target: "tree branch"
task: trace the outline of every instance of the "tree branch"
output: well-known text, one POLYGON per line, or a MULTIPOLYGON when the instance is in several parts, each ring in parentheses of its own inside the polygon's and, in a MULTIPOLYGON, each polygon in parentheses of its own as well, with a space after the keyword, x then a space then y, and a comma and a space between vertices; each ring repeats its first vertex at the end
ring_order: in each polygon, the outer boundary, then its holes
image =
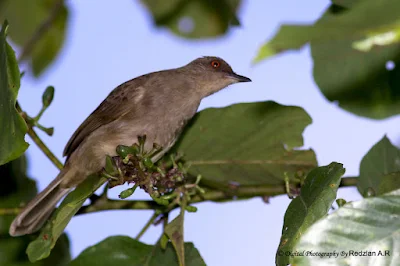
POLYGON ((358 177, 343 177, 341 180, 340 187, 356 186, 358 181, 358 177))
MULTIPOLYGON (((228 193, 225 191, 210 190, 203 194, 193 196, 188 203, 189 204, 199 203, 207 201, 222 202, 246 199, 257 197, 267 197, 281 195, 285 195, 286 191, 284 185, 280 186, 254 186, 238 187, 232 190, 228 193)), ((166 210, 167 206, 162 206, 151 200, 115 200, 109 199, 103 194, 102 196, 92 197, 91 200, 91 204, 84 206, 78 211, 76 215, 79 215, 108 210, 157 210, 163 214, 166 210)), ((342 178, 340 187, 347 187, 356 186, 358 177, 348 177, 346 178, 342 178)), ((0 215, 15 215, 19 213, 20 208, 2 208, 0 211, 0 215)))
MULTIPOLYGON (((244 199, 261 196, 273 196, 283 194, 285 194, 285 190, 284 186, 252 186, 250 187, 239 187, 233 190, 228 194, 222 191, 216 191, 212 190, 200 195, 196 195, 191 198, 189 204, 198 203, 206 201, 212 201, 219 202, 237 199, 244 199)), ((128 200, 114 200, 100 197, 90 204, 91 205, 84 206, 79 210, 77 214, 82 214, 108 210, 122 210, 126 209, 145 210, 159 210, 163 213, 167 207, 158 204, 151 200, 136 200, 132 201, 128 200)))
POLYGON ((61 162, 50 150, 47 146, 40 138, 37 134, 33 129, 33 128, 29 126, 28 130, 28 134, 35 143, 50 160, 60 171, 63 167, 63 165, 61 162))
MULTIPOLYGON (((284 185, 280 186, 254 186, 238 187, 231 190, 231 192, 211 190, 201 195, 196 195, 192 197, 188 204, 199 203, 207 201, 221 202, 252 198, 257 197, 284 195, 286 192, 284 185)), ((158 204, 151 200, 114 200, 100 197, 89 205, 83 207, 78 211, 77 215, 108 210, 159 210, 163 213, 167 207, 158 204)), ((342 178, 340 187, 344 187, 355 186, 357 182, 357 177, 349 177, 347 178, 342 178)))
POLYGON ((149 220, 138 234, 135 238, 135 240, 140 240, 140 239, 144 234, 147 230, 154 222, 159 215, 159 214, 156 210, 152 216, 151 216, 149 220))
POLYGON ((35 143, 43 152, 57 168, 61 170, 63 168, 63 164, 61 162, 50 150, 47 146, 40 138, 37 134, 32 127, 32 125, 27 121, 25 112, 23 112, 17 100, 16 104, 16 108, 17 110, 25 120, 27 124, 28 128, 27 134, 28 134, 35 143))

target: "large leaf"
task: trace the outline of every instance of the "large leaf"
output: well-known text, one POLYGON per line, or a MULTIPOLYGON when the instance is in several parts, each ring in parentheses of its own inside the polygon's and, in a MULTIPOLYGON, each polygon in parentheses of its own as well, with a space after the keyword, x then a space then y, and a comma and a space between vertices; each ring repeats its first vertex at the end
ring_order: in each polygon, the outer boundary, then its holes
MULTIPOLYGON (((369 0, 364 0, 359 3, 349 10, 337 16, 333 15, 344 9, 335 5, 331 6, 326 14, 318 21, 314 24, 308 25, 282 25, 276 35, 261 47, 255 60, 257 62, 279 53, 294 49, 298 49, 311 42, 317 45, 328 44, 333 41, 338 40, 348 40, 354 38, 362 39, 372 33, 384 30, 390 31, 393 27, 397 27, 398 23, 398 13, 400 9, 399 3, 395 0, 383 0, 379 1, 369 0), (374 20, 371 20, 371 14, 374 14, 374 20)), ((343 1, 347 3, 351 1, 343 1)))
MULTIPOLYGON (((314 78, 321 91, 328 100, 337 102, 339 106, 357 115, 378 119, 382 119, 400 113, 400 67, 400 47, 398 41, 398 19, 397 15, 392 17, 394 24, 377 30, 378 35, 368 38, 356 35, 345 38, 339 38, 325 43, 311 42, 311 51, 314 62, 314 78), (394 37, 389 39, 388 45, 370 46, 389 35, 394 37), (361 47, 366 50, 360 52, 361 47)), ((372 13, 364 13, 364 19, 370 24, 370 14, 374 14, 374 20, 379 26, 381 22, 387 21, 386 15, 391 16, 391 11, 400 12, 400 1, 373 1, 369 0, 361 2, 371 2, 371 8, 378 8, 372 13)), ((352 12, 352 10, 333 13, 331 9, 326 12, 319 23, 330 20, 334 17, 340 17, 352 12)), ((358 6, 354 6, 354 12, 358 11, 358 6)))
POLYGON ((44 34, 39 34, 37 39, 30 54, 31 62, 31 67, 35 76, 40 75, 45 68, 53 61, 58 54, 63 44, 66 31, 68 12, 62 1, 46 0, 35 1, 15 0, 2 0, 0 3, 0 19, 7 18, 11 25, 10 36, 13 41, 20 46, 26 46, 37 32, 41 31, 44 34), (47 22, 44 27, 44 22, 47 22))
MULTIPOLYGON (((166 250, 162 250, 159 245, 154 246, 144 244, 127 236, 115 236, 113 237, 109 237, 97 244, 84 250, 76 259, 71 262, 70 266, 92 266, 90 265, 103 266, 115 265, 122 266, 157 266, 161 265, 166 266, 178 266, 178 260, 171 244, 168 244, 166 250)), ((192 243, 185 243, 186 257, 185 256, 186 266, 204 266, 206 265, 197 250, 192 243)))
MULTIPOLYGON (((66 235, 62 235, 50 257, 45 260, 32 264, 29 261, 25 251, 28 245, 31 240, 31 236, 25 236, 16 238, 9 236, 8 231, 11 223, 15 216, 16 215, 0 215, 0 265, 9 266, 35 265, 50 266, 58 266, 65 265, 69 262, 71 258, 69 250, 69 241, 66 235)), ((36 187, 35 182, 26 176, 26 161, 25 156, 21 156, 21 157, 7 164, 0 166, 0 175, 3 179, 3 183, 7 185, 0 186, 0 208, 11 210, 14 208, 18 208, 22 203, 26 203, 36 195, 36 187)))
POLYGON ((301 189, 301 194, 291 202, 285 214, 281 240, 276 257, 276 264, 285 266, 292 262, 293 257, 289 256, 292 252, 301 235, 313 224, 320 219, 327 215, 328 212, 332 205, 332 202, 336 199, 336 195, 340 182, 340 180, 345 171, 341 163, 331 163, 330 165, 316 168, 307 175, 305 182, 301 189))
POLYGON ((240 4, 240 0, 221 0, 217 1, 211 0, 194 0, 190 1, 184 0, 171 0, 167 1, 161 0, 142 0, 142 1, 152 13, 154 22, 157 26, 167 26, 171 31, 177 35, 188 38, 202 38, 213 37, 224 34, 228 30, 230 25, 237 25, 240 23, 235 15, 240 4))
POLYGON ((362 0, 331 0, 332 3, 340 7, 349 8, 353 7, 356 4, 360 1, 362 0))
MULTIPOLYGON (((381 188, 381 184, 385 176, 391 173, 400 171, 400 151, 397 147, 393 146, 389 139, 385 136, 377 143, 376 143, 364 157, 361 162, 360 167, 360 173, 357 185, 359 191, 363 196, 368 188, 372 188, 376 193, 382 190, 384 192, 388 192, 387 189, 381 188)), ((392 179, 395 177, 386 177, 392 179)), ((394 186, 392 190, 397 189, 394 186)), ((383 185, 387 187, 387 184, 383 185)))
POLYGON ((274 102, 259 102, 255 103, 236 104, 223 108, 209 108, 198 113, 187 128, 173 150, 177 150, 184 153, 184 158, 190 165, 189 172, 194 175, 201 174, 203 177, 202 182, 218 182, 224 184, 236 182, 242 185, 282 185, 286 173, 292 179, 296 173, 305 173, 316 166, 316 159, 313 150, 293 150, 294 147, 299 147, 303 145, 302 133, 305 127, 311 123, 311 119, 305 111, 299 107, 280 105, 274 102))
POLYGON ((27 126, 23 118, 20 116, 15 107, 16 100, 20 86, 20 74, 14 51, 12 49, 6 41, 6 32, 8 27, 8 23, 4 21, 0 34, 0 165, 4 164, 19 157, 27 149, 28 145, 24 140, 24 137, 27 131, 27 126))
POLYGON ((381 195, 392 191, 400 188, 400 171, 398 172, 396 172, 388 174, 382 177, 377 193, 377 195, 381 195))
POLYGON ((314 62, 314 78, 322 93, 331 101, 337 101, 341 107, 358 115, 379 119, 400 113, 399 68, 395 66, 400 61, 399 34, 399 22, 400 2, 395 0, 387 0, 377 1, 373 0, 355 1, 337 1, 341 6, 352 7, 348 10, 334 5, 326 11, 322 18, 313 25, 283 25, 273 39, 261 48, 255 60, 260 61, 272 55, 291 49, 298 49, 310 42, 314 62), (367 43, 367 50, 359 51, 360 47, 365 47, 367 43), (385 67, 389 63, 389 68, 385 67))
POLYGON ((30 261, 33 262, 47 258, 56 244, 58 239, 71 219, 82 206, 86 199, 92 195, 97 189, 107 181, 107 179, 96 175, 91 175, 64 199, 59 207, 53 214, 42 230, 36 240, 32 241, 27 248, 27 253, 30 261))
POLYGON ((367 198, 357 202, 348 203, 327 217, 314 224, 301 238, 295 249, 300 252, 304 251, 311 251, 316 255, 302 256, 295 256, 293 265, 352 265, 356 266, 373 265, 400 265, 400 189, 378 197, 367 198), (331 253, 336 250, 336 254, 331 253))

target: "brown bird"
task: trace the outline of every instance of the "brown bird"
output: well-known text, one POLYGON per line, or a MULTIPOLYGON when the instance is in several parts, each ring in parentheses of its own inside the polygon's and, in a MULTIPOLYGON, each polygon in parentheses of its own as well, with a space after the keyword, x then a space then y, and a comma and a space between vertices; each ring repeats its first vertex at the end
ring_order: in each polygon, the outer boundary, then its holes
POLYGON ((202 57, 191 62, 183 67, 146 74, 126 82, 115 88, 90 116, 85 120, 75 132, 65 147, 63 155, 67 157, 65 165, 58 175, 45 189, 29 202, 14 220, 10 227, 9 233, 13 236, 29 234, 38 230, 49 217, 58 201, 91 174, 99 172, 105 167, 106 155, 116 156, 116 146, 121 145, 131 145, 137 141, 137 136, 146 135, 145 150, 151 150, 153 143, 161 145, 163 149, 153 161, 157 161, 172 147, 187 123, 195 114, 202 99, 232 84, 239 82, 251 82, 249 78, 236 74, 229 65, 223 59, 216 57, 202 57))

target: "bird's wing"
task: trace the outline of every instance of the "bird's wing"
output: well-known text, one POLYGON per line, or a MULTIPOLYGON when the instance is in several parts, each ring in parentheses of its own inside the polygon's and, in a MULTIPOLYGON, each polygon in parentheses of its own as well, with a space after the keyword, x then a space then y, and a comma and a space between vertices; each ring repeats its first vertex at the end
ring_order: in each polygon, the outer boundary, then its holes
POLYGON ((122 84, 112 91, 109 95, 91 114, 79 127, 72 136, 65 147, 63 155, 69 157, 88 135, 97 129, 116 120, 129 112, 134 112, 135 108, 132 108, 142 96, 145 91, 142 86, 146 77, 142 76, 122 84))

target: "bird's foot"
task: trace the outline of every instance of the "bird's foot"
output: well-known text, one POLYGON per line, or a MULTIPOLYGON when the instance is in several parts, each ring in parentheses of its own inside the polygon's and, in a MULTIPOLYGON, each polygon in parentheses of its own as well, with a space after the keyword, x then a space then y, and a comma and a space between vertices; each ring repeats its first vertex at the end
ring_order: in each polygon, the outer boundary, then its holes
POLYGON ((102 173, 100 174, 110 180, 117 181, 121 179, 119 177, 115 177, 115 176, 109 174, 103 169, 102 173))
POLYGON ((194 195, 198 193, 204 194, 205 193, 204 189, 202 189, 199 185, 200 182, 202 177, 201 175, 198 175, 196 179, 195 183, 191 184, 186 184, 185 187, 188 191, 188 193, 190 196, 194 195))

